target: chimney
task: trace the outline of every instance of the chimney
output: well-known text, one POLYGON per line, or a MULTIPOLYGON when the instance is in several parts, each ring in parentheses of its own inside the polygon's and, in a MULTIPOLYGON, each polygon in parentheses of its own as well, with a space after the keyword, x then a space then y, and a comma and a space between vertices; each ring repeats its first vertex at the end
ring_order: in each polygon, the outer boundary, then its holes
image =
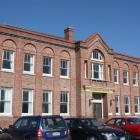
POLYGON ((67 27, 64 31, 65 35, 65 39, 69 41, 73 41, 73 31, 74 33, 73 28, 69 27, 67 27))

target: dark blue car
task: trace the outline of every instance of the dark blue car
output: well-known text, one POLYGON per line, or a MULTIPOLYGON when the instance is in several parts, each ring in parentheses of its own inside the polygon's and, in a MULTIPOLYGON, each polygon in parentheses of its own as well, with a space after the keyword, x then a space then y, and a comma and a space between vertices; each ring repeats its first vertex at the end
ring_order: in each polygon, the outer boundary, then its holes
POLYGON ((14 125, 9 126, 8 131, 12 136, 13 138, 13 140, 71 140, 67 126, 63 118, 59 116, 24 116, 20 118, 13 124, 14 125))

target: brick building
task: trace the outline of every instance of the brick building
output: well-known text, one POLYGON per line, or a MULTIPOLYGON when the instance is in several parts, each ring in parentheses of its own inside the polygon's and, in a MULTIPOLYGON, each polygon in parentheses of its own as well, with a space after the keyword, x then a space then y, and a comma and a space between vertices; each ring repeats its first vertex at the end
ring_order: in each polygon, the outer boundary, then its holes
POLYGON ((0 25, 0 126, 7 126, 20 116, 25 115, 33 115, 43 114, 41 115, 59 114, 66 117, 69 116, 76 116, 104 118, 108 117, 126 115, 139 115, 140 111, 139 97, 140 95, 140 59, 138 58, 125 55, 114 52, 111 48, 109 48, 100 35, 96 33, 92 35, 83 41, 75 41, 73 38, 73 28, 68 28, 64 31, 65 37, 63 38, 18 28, 7 25, 0 25))

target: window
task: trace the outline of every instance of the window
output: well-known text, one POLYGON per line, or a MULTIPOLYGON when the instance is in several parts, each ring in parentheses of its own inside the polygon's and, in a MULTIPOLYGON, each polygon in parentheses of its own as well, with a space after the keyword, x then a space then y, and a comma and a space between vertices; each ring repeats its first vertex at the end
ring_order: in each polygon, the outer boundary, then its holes
POLYGON ((123 82, 126 86, 127 85, 129 84, 128 79, 128 71, 124 70, 123 73, 123 82))
POLYGON ((29 113, 29 115, 33 114, 33 90, 28 90, 24 89, 23 92, 22 106, 22 114, 25 115, 23 114, 28 115, 29 113))
POLYGON ((92 53, 92 58, 91 56, 92 64, 92 69, 91 67, 92 71, 92 79, 97 80, 103 80, 103 68, 104 64, 103 61, 103 57, 101 53, 97 50, 94 50, 92 53))
POLYGON ((34 72, 34 55, 30 54, 27 54, 27 52, 24 56, 24 73, 29 74, 33 74, 34 72))
POLYGON ((2 61, 2 70, 12 72, 14 71, 14 52, 13 51, 3 50, 2 61))
POLYGON ((42 109, 42 113, 45 114, 51 114, 52 112, 52 92, 50 91, 44 91, 43 94, 43 98, 42 109))
POLYGON ((65 114, 68 115, 69 113, 69 99, 68 92, 64 91, 62 91, 60 95, 60 114, 65 115, 65 114))
POLYGON ((130 100, 129 96, 125 96, 124 99, 125 110, 125 114, 130 114, 130 100))
POLYGON ((137 86, 138 84, 138 73, 137 72, 133 72, 133 85, 137 86))
POLYGON ((84 62, 85 74, 85 78, 88 78, 88 61, 86 59, 84 62))
POLYGON ((115 106, 116 114, 119 115, 120 113, 120 97, 119 96, 115 96, 115 106))
POLYGON ((69 76, 69 61, 67 60, 61 60, 61 66, 60 70, 61 74, 61 77, 65 77, 68 78, 69 76))
POLYGON ((1 89, 0 90, 0 115, 11 115, 12 113, 12 89, 10 88, 3 88, 1 89))
POLYGON ((119 73, 117 68, 115 68, 114 71, 114 81, 117 85, 119 82, 119 73))
POLYGON ((101 61, 103 61, 103 57, 101 53, 97 50, 94 50, 92 54, 92 58, 90 59, 101 61))
POLYGON ((103 80, 103 65, 101 64, 96 63, 92 63, 92 79, 99 80, 103 80))
POLYGON ((53 76, 52 75, 52 58, 48 57, 44 57, 43 60, 43 75, 53 76))
POLYGON ((134 104, 135 110, 135 114, 138 114, 139 112, 139 97, 135 96, 134 99, 134 104))

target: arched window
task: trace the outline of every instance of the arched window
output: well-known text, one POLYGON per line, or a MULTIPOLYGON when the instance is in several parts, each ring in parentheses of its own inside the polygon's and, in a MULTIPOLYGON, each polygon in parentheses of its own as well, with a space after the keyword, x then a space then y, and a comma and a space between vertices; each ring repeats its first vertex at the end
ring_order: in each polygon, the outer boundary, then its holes
POLYGON ((96 50, 95 49, 92 53, 91 59, 92 61, 91 60, 92 65, 91 69, 92 67, 92 79, 97 80, 103 80, 103 76, 104 62, 103 56, 100 51, 96 50))

